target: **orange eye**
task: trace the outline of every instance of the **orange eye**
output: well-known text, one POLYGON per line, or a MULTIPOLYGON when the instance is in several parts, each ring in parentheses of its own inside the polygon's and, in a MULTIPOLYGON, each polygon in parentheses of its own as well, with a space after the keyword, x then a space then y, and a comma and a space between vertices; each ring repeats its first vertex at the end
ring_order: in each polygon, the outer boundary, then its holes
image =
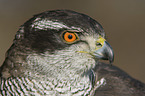
POLYGON ((71 33, 68 32, 64 33, 63 37, 64 35, 64 40, 71 43, 72 42, 74 42, 77 38, 76 34, 75 33, 71 33))

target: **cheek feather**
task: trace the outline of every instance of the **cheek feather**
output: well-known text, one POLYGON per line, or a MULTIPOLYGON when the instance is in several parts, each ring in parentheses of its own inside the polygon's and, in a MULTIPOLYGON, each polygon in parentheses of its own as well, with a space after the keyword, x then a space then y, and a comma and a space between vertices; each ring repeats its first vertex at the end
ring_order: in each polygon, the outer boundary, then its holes
POLYGON ((49 54, 49 52, 45 52, 45 53, 40 55, 34 54, 27 57, 27 62, 28 60, 30 70, 37 72, 35 73, 39 72, 39 74, 44 73, 48 75, 49 75, 50 72, 53 77, 55 75, 57 78, 58 73, 62 73, 66 75, 67 74, 73 73, 74 75, 77 71, 78 74, 82 74, 84 71, 88 70, 93 67, 95 66, 95 61, 89 54, 85 53, 79 53, 75 51, 78 50, 88 50, 87 45, 85 44, 76 44, 75 46, 75 44, 69 47, 70 48, 65 48, 65 49, 60 51, 60 50, 57 51, 53 54, 49 54))

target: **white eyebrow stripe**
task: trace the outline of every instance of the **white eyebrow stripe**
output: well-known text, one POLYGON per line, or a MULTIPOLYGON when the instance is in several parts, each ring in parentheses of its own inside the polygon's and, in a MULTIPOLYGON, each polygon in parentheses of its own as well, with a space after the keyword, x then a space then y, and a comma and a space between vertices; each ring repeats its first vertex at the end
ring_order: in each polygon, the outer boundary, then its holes
POLYGON ((73 26, 69 27, 64 24, 60 22, 47 20, 46 19, 42 19, 44 20, 37 21, 32 24, 31 27, 34 28, 42 30, 43 28, 43 30, 52 29, 58 30, 62 28, 68 28, 66 29, 71 30, 74 29, 72 30, 84 31, 80 28, 76 27, 73 26))

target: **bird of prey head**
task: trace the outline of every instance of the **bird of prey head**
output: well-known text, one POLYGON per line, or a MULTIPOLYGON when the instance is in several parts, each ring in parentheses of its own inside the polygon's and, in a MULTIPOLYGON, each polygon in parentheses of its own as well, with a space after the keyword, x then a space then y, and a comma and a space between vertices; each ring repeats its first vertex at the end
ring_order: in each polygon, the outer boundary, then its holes
MULTIPOLYGON (((93 73, 92 69, 98 64, 99 60, 109 60, 112 64, 114 55, 112 49, 109 44, 105 39, 105 34, 103 29, 101 25, 96 21, 90 17, 86 15, 72 11, 68 10, 55 10, 53 11, 49 11, 36 15, 21 26, 17 33, 12 46, 7 52, 7 56, 1 68, 1 77, 5 79, 25 81, 29 80, 28 84, 29 86, 29 82, 38 82, 34 85, 39 88, 34 88, 35 90, 40 89, 40 85, 49 87, 48 90, 45 90, 43 95, 47 94, 51 96, 51 95, 58 94, 58 95, 63 94, 71 95, 73 94, 77 94, 77 96, 87 94, 91 94, 91 91, 94 85, 93 84, 95 77, 93 73), (94 79, 89 79, 93 77, 94 79)), ((39 93, 41 94, 41 92, 34 92, 34 94, 39 93)), ((30 89, 27 93, 29 94, 30 89)), ((26 92, 21 92, 24 93, 26 92)))

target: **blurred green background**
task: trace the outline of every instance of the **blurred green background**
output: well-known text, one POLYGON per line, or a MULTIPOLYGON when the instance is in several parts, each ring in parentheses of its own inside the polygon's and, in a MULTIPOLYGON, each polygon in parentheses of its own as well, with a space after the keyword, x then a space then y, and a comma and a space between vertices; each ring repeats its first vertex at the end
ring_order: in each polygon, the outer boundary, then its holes
POLYGON ((69 9, 86 14, 90 16, 99 22, 103 26, 105 31, 107 35, 107 38, 109 42, 113 48, 115 53, 115 60, 114 65, 115 65, 124 70, 128 73, 135 78, 140 80, 145 83, 145 0, 0 0, 0 55, 0 65, 4 61, 5 53, 12 43, 14 36, 20 25, 21 25, 35 14, 37 14, 47 10, 58 9, 69 9))

